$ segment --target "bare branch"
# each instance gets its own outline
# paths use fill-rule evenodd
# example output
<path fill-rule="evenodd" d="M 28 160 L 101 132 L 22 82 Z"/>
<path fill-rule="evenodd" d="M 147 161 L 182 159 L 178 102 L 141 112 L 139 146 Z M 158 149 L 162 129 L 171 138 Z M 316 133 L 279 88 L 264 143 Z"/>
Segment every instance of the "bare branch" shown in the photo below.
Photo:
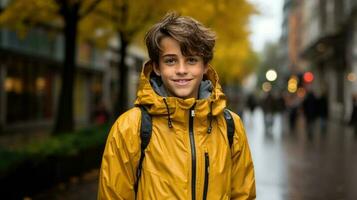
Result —
<path fill-rule="evenodd" d="M 129 32 L 129 35 L 133 35 L 139 31 L 142 27 L 142 26 L 145 22 L 146 21 L 150 21 L 150 20 L 153 16 L 153 12 L 147 12 L 143 18 L 142 19 L 141 23 L 136 23 L 135 26 L 132 27 L 131 30 L 127 31 Z"/>
<path fill-rule="evenodd" d="M 95 0 L 86 10 L 81 13 L 80 12 L 79 19 L 80 20 L 83 18 L 95 9 L 97 5 L 102 1 L 100 0 Z"/>
<path fill-rule="evenodd" d="M 59 15 L 64 16 L 67 8 L 68 7 L 68 3 L 67 0 L 54 0 L 57 5 L 58 5 L 60 9 L 59 10 Z"/>
<path fill-rule="evenodd" d="M 112 15 L 107 12 L 106 12 L 102 10 L 96 10 L 95 13 L 108 20 L 112 21 L 114 23 L 118 21 L 118 16 Z"/>

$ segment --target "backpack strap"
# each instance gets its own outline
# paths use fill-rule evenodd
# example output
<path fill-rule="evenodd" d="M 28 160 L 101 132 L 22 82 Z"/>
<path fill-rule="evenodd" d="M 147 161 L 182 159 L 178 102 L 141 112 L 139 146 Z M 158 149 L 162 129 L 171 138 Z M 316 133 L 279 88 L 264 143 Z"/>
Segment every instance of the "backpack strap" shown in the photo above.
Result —
<path fill-rule="evenodd" d="M 152 130 L 152 120 L 150 115 L 144 106 L 140 106 L 141 114 L 141 124 L 140 131 L 141 147 L 141 151 L 140 158 L 137 170 L 137 178 L 135 182 L 134 188 L 135 190 L 135 194 L 137 194 L 139 179 L 140 179 L 142 166 L 143 160 L 145 156 L 145 150 L 149 143 L 151 138 Z"/>
<path fill-rule="evenodd" d="M 234 121 L 232 116 L 229 110 L 228 109 L 224 109 L 224 117 L 226 121 L 227 127 L 227 133 L 230 149 L 232 145 L 233 144 L 233 140 L 235 128 Z"/>

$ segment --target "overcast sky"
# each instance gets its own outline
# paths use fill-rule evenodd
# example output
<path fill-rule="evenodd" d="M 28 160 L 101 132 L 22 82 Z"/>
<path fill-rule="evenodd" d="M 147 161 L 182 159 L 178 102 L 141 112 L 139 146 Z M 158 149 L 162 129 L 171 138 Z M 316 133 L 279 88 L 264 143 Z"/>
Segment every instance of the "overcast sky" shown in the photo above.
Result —
<path fill-rule="evenodd" d="M 255 51 L 259 52 L 263 50 L 264 44 L 268 41 L 277 41 L 281 34 L 282 17 L 283 11 L 282 12 L 283 6 L 283 0 L 247 0 L 252 3 L 256 6 L 260 13 L 260 15 L 251 17 L 250 26 L 251 33 L 250 40 Z"/>

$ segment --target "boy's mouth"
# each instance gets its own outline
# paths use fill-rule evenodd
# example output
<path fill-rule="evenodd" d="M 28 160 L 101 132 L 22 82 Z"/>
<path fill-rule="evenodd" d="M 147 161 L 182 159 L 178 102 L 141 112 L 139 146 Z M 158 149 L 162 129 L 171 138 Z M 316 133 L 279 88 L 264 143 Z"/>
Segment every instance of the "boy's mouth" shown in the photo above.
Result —
<path fill-rule="evenodd" d="M 186 85 L 193 79 L 174 79 L 173 82 L 174 80 L 175 84 L 179 85 L 183 85 L 181 86 Z"/>

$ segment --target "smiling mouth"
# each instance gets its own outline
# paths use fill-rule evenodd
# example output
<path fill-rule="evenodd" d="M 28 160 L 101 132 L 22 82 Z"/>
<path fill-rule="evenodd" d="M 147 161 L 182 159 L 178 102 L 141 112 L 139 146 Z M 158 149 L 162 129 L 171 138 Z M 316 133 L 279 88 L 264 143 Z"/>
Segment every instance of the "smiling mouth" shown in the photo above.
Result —
<path fill-rule="evenodd" d="M 186 85 L 192 80 L 190 79 L 178 79 L 176 80 L 172 80 L 178 85 Z"/>

